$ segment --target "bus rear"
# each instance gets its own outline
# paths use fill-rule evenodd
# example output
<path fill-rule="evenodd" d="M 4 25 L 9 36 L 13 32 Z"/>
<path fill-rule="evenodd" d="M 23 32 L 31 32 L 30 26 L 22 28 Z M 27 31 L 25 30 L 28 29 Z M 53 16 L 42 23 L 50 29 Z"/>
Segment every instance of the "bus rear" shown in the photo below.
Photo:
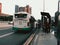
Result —
<path fill-rule="evenodd" d="M 15 14 L 14 24 L 13 29 L 14 30 L 29 30 L 30 29 L 29 26 L 29 15 L 26 13 L 18 13 L 20 14 Z"/>

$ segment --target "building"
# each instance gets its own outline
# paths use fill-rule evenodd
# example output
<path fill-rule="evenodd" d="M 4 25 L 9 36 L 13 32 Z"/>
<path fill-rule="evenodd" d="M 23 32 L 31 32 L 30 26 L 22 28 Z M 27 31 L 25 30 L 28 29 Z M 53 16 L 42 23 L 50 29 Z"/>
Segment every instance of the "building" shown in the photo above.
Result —
<path fill-rule="evenodd" d="M 2 11 L 2 3 L 0 3 L 0 15 Z"/>
<path fill-rule="evenodd" d="M 31 7 L 29 5 L 23 6 L 25 7 L 20 7 L 17 5 L 15 5 L 15 13 L 18 12 L 26 12 L 31 14 Z"/>
<path fill-rule="evenodd" d="M 25 11 L 25 7 L 19 7 L 19 12 Z"/>
<path fill-rule="evenodd" d="M 2 12 L 2 3 L 0 3 L 0 21 L 12 21 L 13 20 L 13 16 L 9 14 L 3 13 Z"/>
<path fill-rule="evenodd" d="M 19 10 L 19 6 L 17 5 L 15 5 L 15 12 L 18 12 Z"/>
<path fill-rule="evenodd" d="M 13 16 L 8 14 L 1 13 L 0 16 L 0 21 L 12 21 L 13 20 Z"/>
<path fill-rule="evenodd" d="M 31 14 L 31 8 L 28 4 L 26 7 L 27 8 L 27 12 Z"/>

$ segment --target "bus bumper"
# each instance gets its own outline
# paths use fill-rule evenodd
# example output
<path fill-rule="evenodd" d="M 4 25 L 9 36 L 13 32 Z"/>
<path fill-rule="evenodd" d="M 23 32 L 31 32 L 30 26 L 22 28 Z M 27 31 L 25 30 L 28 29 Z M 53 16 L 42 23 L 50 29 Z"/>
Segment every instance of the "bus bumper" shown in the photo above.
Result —
<path fill-rule="evenodd" d="M 30 30 L 30 28 L 22 28 L 12 27 L 12 29 L 17 31 L 18 30 Z"/>

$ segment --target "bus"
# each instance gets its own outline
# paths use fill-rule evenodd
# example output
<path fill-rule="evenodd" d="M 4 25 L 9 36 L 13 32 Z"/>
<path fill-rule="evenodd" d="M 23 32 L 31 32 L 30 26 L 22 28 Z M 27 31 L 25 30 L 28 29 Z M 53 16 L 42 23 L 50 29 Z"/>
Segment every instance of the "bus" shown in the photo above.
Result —
<path fill-rule="evenodd" d="M 17 31 L 18 30 L 25 30 L 29 31 L 31 26 L 30 23 L 29 18 L 30 20 L 31 15 L 29 13 L 25 12 L 18 12 L 14 14 L 13 25 L 13 30 Z"/>

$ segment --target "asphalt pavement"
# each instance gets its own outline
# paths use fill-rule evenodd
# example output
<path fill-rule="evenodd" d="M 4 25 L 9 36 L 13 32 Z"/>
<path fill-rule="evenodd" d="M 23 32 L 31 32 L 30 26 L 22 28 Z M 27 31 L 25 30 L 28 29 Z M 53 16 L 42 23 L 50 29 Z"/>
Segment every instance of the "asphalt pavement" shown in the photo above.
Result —
<path fill-rule="evenodd" d="M 31 34 L 29 31 L 29 33 L 19 32 L 15 32 L 11 29 L 13 28 L 8 28 L 10 29 L 0 30 L 0 45 L 23 45 L 23 44 Z"/>
<path fill-rule="evenodd" d="M 10 29 L 6 29 L 0 30 L 0 36 L 5 34 L 13 32 L 12 28 L 8 28 Z"/>
<path fill-rule="evenodd" d="M 0 26 L 0 45 L 22 45 L 30 35 L 32 33 L 17 33 L 12 30 L 12 26 L 10 26 L 7 24 L 6 26 L 6 23 L 4 27 L 4 23 L 3 26 Z M 37 33 L 36 34 L 36 35 L 33 40 L 31 44 L 32 45 L 57 45 L 57 40 L 54 35 L 53 32 L 47 34 L 41 31 L 41 29 L 39 29 Z"/>
<path fill-rule="evenodd" d="M 8 36 L 1 38 L 0 39 L 0 45 L 21 45 L 25 42 L 23 41 L 27 41 L 26 40 L 29 35 L 30 34 L 23 34 L 19 33 L 15 33 L 13 34 L 12 34 Z"/>
<path fill-rule="evenodd" d="M 1 27 L 0 25 L 0 45 L 23 45 L 24 43 L 29 37 L 33 32 L 33 31 L 26 33 L 25 31 L 23 32 L 19 31 L 21 32 L 14 32 L 16 31 L 12 30 L 12 26 L 14 25 L 8 25 L 10 24 L 3 22 L 5 23 L 0 23 Z"/>

